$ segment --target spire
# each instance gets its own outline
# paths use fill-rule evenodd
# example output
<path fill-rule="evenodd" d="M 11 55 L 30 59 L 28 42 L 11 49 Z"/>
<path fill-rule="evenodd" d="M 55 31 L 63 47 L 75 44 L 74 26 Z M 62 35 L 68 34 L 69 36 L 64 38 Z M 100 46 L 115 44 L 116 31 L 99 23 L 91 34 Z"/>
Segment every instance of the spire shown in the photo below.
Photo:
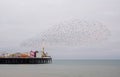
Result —
<path fill-rule="evenodd" d="M 43 53 L 44 51 L 44 46 L 42 49 Z"/>

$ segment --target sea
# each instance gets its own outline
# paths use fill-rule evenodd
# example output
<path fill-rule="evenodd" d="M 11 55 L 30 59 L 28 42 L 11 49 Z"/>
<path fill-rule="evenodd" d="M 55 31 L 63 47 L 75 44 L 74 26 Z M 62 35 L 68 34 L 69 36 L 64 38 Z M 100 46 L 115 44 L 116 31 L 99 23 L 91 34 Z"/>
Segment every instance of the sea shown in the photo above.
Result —
<path fill-rule="evenodd" d="M 120 60 L 52 60 L 54 61 L 50 64 L 16 64 L 18 65 L 14 64 L 0 64 L 0 77 L 120 77 Z"/>

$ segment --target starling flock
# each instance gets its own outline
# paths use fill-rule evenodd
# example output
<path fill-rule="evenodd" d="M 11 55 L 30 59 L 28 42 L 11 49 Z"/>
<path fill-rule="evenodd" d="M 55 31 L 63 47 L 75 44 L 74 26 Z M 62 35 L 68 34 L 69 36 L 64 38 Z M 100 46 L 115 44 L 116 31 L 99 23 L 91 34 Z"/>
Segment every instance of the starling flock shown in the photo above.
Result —
<path fill-rule="evenodd" d="M 23 42 L 21 45 L 25 47 L 38 47 L 42 45 L 43 45 L 43 43 L 48 46 L 78 46 L 90 44 L 99 43 L 102 41 L 106 40 L 110 34 L 110 32 L 105 25 L 102 24 L 102 23 L 90 21 L 86 21 L 77 19 L 73 19 L 69 21 L 65 21 L 61 23 L 57 24 L 53 26 L 47 30 L 42 32 L 42 33 L 39 34 L 39 36 L 32 38 Z"/>

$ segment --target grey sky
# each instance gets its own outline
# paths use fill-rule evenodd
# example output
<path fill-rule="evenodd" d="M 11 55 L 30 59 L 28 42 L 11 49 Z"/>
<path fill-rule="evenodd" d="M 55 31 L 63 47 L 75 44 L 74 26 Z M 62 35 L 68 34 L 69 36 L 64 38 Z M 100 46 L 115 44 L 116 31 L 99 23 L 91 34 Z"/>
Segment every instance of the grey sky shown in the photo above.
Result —
<path fill-rule="evenodd" d="M 70 48 L 61 48 L 57 49 L 55 48 L 47 49 L 48 52 L 56 58 L 67 58 L 65 59 L 72 58 L 113 58 L 120 59 L 120 35 L 119 37 L 120 29 L 120 4 L 119 6 L 120 1 L 118 0 L 0 0 L 0 48 L 14 48 L 19 47 L 20 43 L 26 40 L 36 36 L 43 31 L 48 29 L 51 26 L 62 21 L 71 19 L 72 18 L 77 18 L 82 19 L 93 20 L 101 22 L 111 31 L 111 35 L 107 41 L 101 44 L 97 45 L 80 47 L 74 48 L 76 47 Z"/>

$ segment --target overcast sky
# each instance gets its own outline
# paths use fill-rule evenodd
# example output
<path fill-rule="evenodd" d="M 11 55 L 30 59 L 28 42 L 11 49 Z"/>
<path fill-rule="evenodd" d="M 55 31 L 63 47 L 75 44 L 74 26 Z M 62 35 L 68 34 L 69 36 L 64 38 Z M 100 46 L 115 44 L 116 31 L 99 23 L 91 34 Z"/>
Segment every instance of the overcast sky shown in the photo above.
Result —
<path fill-rule="evenodd" d="M 120 59 L 120 35 L 119 37 L 120 29 L 120 0 L 0 0 L 0 49 L 3 50 L 1 49 L 17 48 L 23 41 L 34 37 L 39 34 L 43 31 L 48 29 L 50 26 L 65 20 L 68 20 L 72 18 L 76 18 L 88 20 L 93 20 L 101 22 L 110 30 L 111 34 L 111 35 L 108 39 L 108 40 L 101 44 L 95 45 L 93 45 L 81 47 L 74 48 L 76 47 L 70 48 L 61 48 L 55 49 L 57 48 L 51 48 L 47 49 L 48 53 L 52 55 L 53 57 L 57 59 L 61 58 L 70 59 Z"/>

